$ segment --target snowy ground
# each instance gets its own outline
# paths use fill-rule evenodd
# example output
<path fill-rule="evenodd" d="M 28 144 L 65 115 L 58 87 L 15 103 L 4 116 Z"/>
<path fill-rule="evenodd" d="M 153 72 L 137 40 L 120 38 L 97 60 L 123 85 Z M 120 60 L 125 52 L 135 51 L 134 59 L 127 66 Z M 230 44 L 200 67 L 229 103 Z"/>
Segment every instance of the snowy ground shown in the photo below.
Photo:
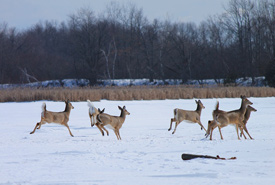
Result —
<path fill-rule="evenodd" d="M 38 102 L 12 103 L 0 103 L 0 184 L 111 184 L 200 184 L 264 184 L 275 184 L 275 97 L 270 98 L 249 98 L 258 112 L 252 114 L 247 126 L 254 140 L 237 139 L 235 128 L 231 126 L 222 129 L 224 140 L 220 140 L 218 130 L 214 130 L 213 141 L 204 138 L 205 131 L 200 130 L 199 125 L 182 122 L 173 136 L 168 130 L 174 107 L 191 110 L 197 108 L 194 100 L 130 101 L 108 101 L 94 102 L 95 107 L 106 108 L 105 112 L 115 115 L 119 115 L 118 105 L 125 105 L 130 114 L 119 133 L 123 139 L 119 142 L 111 129 L 110 136 L 102 136 L 96 127 L 91 128 L 88 113 L 87 102 L 71 102 L 76 109 L 72 110 L 69 123 L 71 130 L 75 137 L 71 137 L 65 127 L 53 124 L 43 126 L 32 135 L 28 134 L 40 119 L 42 101 Z M 237 160 L 196 159 L 189 161 L 182 161 L 181 153 L 187 153 L 211 155 L 219 155 L 223 157 L 237 157 Z M 216 103 L 216 99 L 201 99 L 206 108 L 202 112 L 202 121 L 205 128 Z M 220 99 L 220 109 L 231 110 L 239 108 L 241 99 Z M 57 111 L 64 110 L 64 102 L 46 102 L 48 110 Z"/>

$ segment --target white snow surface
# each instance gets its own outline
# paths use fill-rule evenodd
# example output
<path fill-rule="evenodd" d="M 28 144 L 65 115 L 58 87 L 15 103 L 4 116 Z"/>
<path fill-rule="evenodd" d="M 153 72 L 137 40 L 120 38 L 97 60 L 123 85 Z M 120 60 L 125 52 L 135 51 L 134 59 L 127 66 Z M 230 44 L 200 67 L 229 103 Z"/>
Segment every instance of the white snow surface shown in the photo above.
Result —
<path fill-rule="evenodd" d="M 125 106 L 130 113 L 120 131 L 122 141 L 118 141 L 113 131 L 109 130 L 110 136 L 102 136 L 97 127 L 91 127 L 88 111 L 87 102 L 72 102 L 74 108 L 71 112 L 69 124 L 71 130 L 75 137 L 71 137 L 66 127 L 55 124 L 48 124 L 44 125 L 32 135 L 29 134 L 40 119 L 41 111 L 41 105 L 45 101 L 16 103 L 0 103 L 0 184 L 116 184 L 122 185 L 139 184 L 232 184 L 237 185 L 250 184 L 275 184 L 275 97 L 268 98 L 249 98 L 253 105 L 258 111 L 252 113 L 247 125 L 248 129 L 254 140 L 242 138 L 238 140 L 235 128 L 231 125 L 222 129 L 224 140 L 220 139 L 218 129 L 214 130 L 212 142 L 204 137 L 205 131 L 201 130 L 199 125 L 183 122 L 179 124 L 176 133 L 172 136 L 172 130 L 168 132 L 174 108 L 179 108 L 193 111 L 196 107 L 194 99 L 188 100 L 182 99 L 178 100 L 140 101 L 110 101 L 104 100 L 92 103 L 98 108 L 105 108 L 105 112 L 114 115 L 120 115 L 118 105 Z M 200 99 L 206 108 L 202 110 L 201 119 L 203 124 L 207 129 L 207 121 L 212 118 L 212 112 L 216 103 L 216 99 Z M 184 161 L 180 158 L 182 153 L 209 155 L 228 158 L 237 156 L 236 160 L 195 159 L 188 161 Z M 241 98 L 226 99 L 217 99 L 220 103 L 220 109 L 228 111 L 240 108 Z M 64 111 L 65 102 L 59 102 L 46 101 L 48 111 Z"/>

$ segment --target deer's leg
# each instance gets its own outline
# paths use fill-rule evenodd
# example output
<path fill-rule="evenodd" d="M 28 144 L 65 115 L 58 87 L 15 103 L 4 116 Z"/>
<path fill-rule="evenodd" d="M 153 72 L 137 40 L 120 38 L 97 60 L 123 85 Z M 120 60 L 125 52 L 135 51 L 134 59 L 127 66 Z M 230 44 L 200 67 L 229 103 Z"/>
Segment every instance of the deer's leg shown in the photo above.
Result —
<path fill-rule="evenodd" d="M 240 131 L 240 136 L 241 138 L 243 134 L 245 139 L 246 139 L 246 137 L 243 131 L 244 125 L 245 124 L 238 124 L 238 127 Z"/>
<path fill-rule="evenodd" d="M 175 118 L 171 118 L 170 127 L 168 130 L 169 132 L 172 128 L 172 123 L 176 121 Z"/>
<path fill-rule="evenodd" d="M 70 129 L 67 123 L 64 123 L 64 124 L 68 129 L 71 136 L 74 137 L 70 130 Z"/>
<path fill-rule="evenodd" d="M 221 139 L 223 140 L 223 137 L 221 131 L 221 127 L 219 125 L 218 127 Z"/>
<path fill-rule="evenodd" d="M 243 131 L 243 128 L 239 130 L 241 131 L 240 136 L 242 136 L 243 135 L 246 140 L 247 138 Z"/>
<path fill-rule="evenodd" d="M 246 124 L 243 129 L 244 129 L 250 138 L 251 139 L 253 139 L 249 133 L 247 129 Z"/>
<path fill-rule="evenodd" d="M 240 140 L 239 133 L 238 124 L 235 124 L 236 128 L 237 136 L 238 136 L 238 140 Z"/>
<path fill-rule="evenodd" d="M 118 140 L 118 138 L 117 133 L 115 129 L 114 132 Z"/>
<path fill-rule="evenodd" d="M 117 136 L 118 141 L 119 139 L 118 130 L 117 132 L 116 128 L 114 131 L 116 136 Z"/>
<path fill-rule="evenodd" d="M 243 134 L 245 136 L 242 130 L 243 130 L 243 128 L 240 124 L 239 126 L 240 131 L 241 130 L 240 136 L 241 138 Z M 244 123 L 243 125 L 245 125 Z"/>
<path fill-rule="evenodd" d="M 214 128 L 211 128 L 210 133 L 210 140 L 212 140 L 212 136 Z"/>
<path fill-rule="evenodd" d="M 107 129 L 105 129 L 105 128 L 102 124 L 101 127 L 107 134 L 108 137 L 109 135 L 109 133 Z"/>
<path fill-rule="evenodd" d="M 100 125 L 97 123 L 95 124 L 96 126 L 100 131 L 102 135 L 103 137 L 104 135 L 104 134 L 103 130 L 102 130 Z"/>
<path fill-rule="evenodd" d="M 35 126 L 33 131 L 29 133 L 32 134 L 33 134 L 38 127 L 40 126 L 41 127 L 40 123 L 42 122 L 38 122 Z"/>
<path fill-rule="evenodd" d="M 37 129 L 40 129 L 43 124 L 47 124 L 46 123 L 45 119 L 41 117 L 41 121 L 39 123 L 39 127 L 38 125 Z"/>
<path fill-rule="evenodd" d="M 206 130 L 200 121 L 198 121 L 198 123 L 201 127 L 201 131 L 203 128 L 206 132 Z"/>
<path fill-rule="evenodd" d="M 175 128 L 173 132 L 171 133 L 174 134 L 175 133 L 176 129 L 179 124 L 178 120 L 177 122 L 176 120 Z"/>
<path fill-rule="evenodd" d="M 118 133 L 119 140 L 121 140 L 121 138 L 119 130 L 117 130 L 117 135 Z"/>
<path fill-rule="evenodd" d="M 239 126 L 240 131 L 241 133 L 240 132 L 240 137 L 242 137 L 242 134 L 246 140 L 247 138 L 243 131 L 244 128 L 241 126 Z"/>
<path fill-rule="evenodd" d="M 43 123 L 44 125 L 46 122 L 41 120 L 39 123 L 39 127 L 38 125 L 37 129 L 40 129 Z"/>

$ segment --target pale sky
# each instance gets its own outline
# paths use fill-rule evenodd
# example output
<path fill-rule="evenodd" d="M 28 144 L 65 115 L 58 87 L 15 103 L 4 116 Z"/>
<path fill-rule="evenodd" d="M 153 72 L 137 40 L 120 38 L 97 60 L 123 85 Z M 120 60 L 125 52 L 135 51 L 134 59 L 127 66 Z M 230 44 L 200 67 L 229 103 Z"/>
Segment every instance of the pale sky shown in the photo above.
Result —
<path fill-rule="evenodd" d="M 63 21 L 67 21 L 70 15 L 76 13 L 80 8 L 87 7 L 91 8 L 94 12 L 99 13 L 105 10 L 107 5 L 114 0 L 4 0 L 0 0 L 0 24 L 4 22 L 8 24 L 9 27 L 15 27 L 19 29 L 27 29 L 41 21 L 57 21 L 57 23 L 61 23 Z M 202 21 L 207 19 L 208 16 L 212 15 L 221 14 L 224 10 L 223 5 L 226 5 L 229 0 L 115 0 L 115 1 L 123 3 L 132 2 L 139 8 L 143 9 L 144 16 L 150 20 L 157 19 L 165 20 L 168 19 L 171 21 L 192 22 L 198 24 Z"/>

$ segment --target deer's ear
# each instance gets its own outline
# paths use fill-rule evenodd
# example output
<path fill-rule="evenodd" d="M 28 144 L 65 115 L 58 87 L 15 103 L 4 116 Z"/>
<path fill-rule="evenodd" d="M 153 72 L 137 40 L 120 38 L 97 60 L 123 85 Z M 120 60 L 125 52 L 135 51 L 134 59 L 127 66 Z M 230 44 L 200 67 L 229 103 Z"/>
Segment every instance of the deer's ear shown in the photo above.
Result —
<path fill-rule="evenodd" d="M 195 100 L 196 103 L 199 103 L 197 102 L 199 101 Z"/>
<path fill-rule="evenodd" d="M 119 106 L 117 107 L 121 110 L 123 109 Z"/>
<path fill-rule="evenodd" d="M 126 109 L 126 106 L 123 106 L 123 109 Z"/>
<path fill-rule="evenodd" d="M 105 111 L 105 107 L 101 112 L 100 110 L 100 114 L 101 114 Z"/>

